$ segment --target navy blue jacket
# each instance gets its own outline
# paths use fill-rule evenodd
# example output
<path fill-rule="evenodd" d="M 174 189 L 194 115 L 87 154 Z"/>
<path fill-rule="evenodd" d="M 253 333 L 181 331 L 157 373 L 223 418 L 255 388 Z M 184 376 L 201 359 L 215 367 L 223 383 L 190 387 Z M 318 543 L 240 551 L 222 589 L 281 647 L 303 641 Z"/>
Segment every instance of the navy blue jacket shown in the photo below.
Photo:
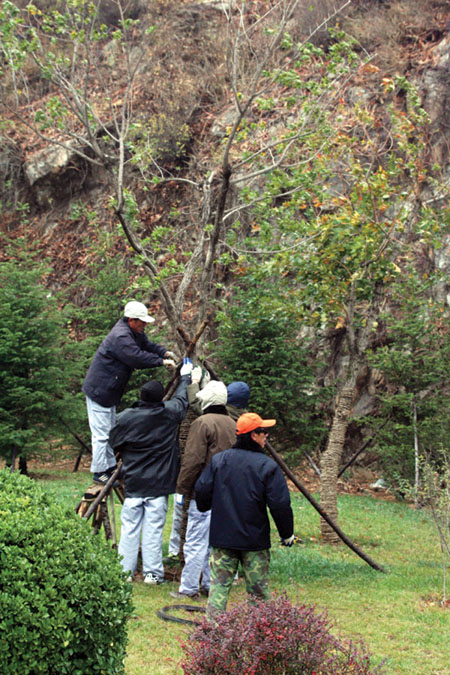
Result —
<path fill-rule="evenodd" d="M 144 333 L 138 334 L 134 333 L 129 326 L 126 318 L 122 318 L 114 326 L 99 347 L 90 365 L 81 390 L 92 400 L 105 407 L 111 407 L 119 403 L 129 379 L 134 369 L 152 368 L 163 365 L 163 358 L 166 352 L 165 347 L 149 341 Z"/>
<path fill-rule="evenodd" d="M 211 509 L 210 543 L 213 547 L 240 550 L 256 551 L 270 548 L 270 525 L 266 505 L 268 507 L 282 538 L 289 538 L 293 533 L 293 516 L 288 488 L 283 473 L 273 459 L 260 452 L 233 447 L 214 455 L 211 461 L 203 471 L 195 486 L 195 496 L 198 509 L 203 512 Z"/>
<path fill-rule="evenodd" d="M 188 409 L 187 386 L 190 381 L 190 376 L 183 376 L 173 398 L 165 402 L 151 403 L 140 400 L 134 407 L 126 409 L 118 415 L 116 423 L 110 432 L 109 441 L 114 450 L 121 452 L 124 471 L 125 497 L 156 497 L 175 493 L 176 482 L 180 466 L 179 449 L 177 439 L 178 425 L 184 418 Z"/>

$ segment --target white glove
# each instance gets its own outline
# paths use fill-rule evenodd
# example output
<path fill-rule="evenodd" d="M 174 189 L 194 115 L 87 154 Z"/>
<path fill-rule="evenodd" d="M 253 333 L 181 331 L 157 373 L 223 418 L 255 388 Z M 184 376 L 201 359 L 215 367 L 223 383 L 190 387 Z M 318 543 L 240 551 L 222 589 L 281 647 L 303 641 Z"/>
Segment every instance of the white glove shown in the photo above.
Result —
<path fill-rule="evenodd" d="M 297 538 L 295 534 L 293 534 L 288 538 L 286 539 L 280 538 L 280 542 L 282 546 L 285 546 L 290 547 L 295 543 L 299 542 L 298 536 Z"/>
<path fill-rule="evenodd" d="M 179 493 L 175 493 L 174 498 L 175 496 L 175 504 L 180 505 L 182 505 L 184 500 L 184 495 Z"/>
<path fill-rule="evenodd" d="M 183 364 L 180 370 L 180 376 L 189 375 L 191 374 L 193 369 L 193 365 L 191 359 L 187 357 L 183 359 Z"/>
<path fill-rule="evenodd" d="M 169 359 L 173 359 L 175 361 L 177 360 L 177 356 L 174 352 L 170 351 L 166 351 L 165 357 Z"/>
<path fill-rule="evenodd" d="M 202 377 L 202 368 L 199 366 L 195 366 L 192 371 L 191 374 L 191 379 L 192 383 L 199 383 Z"/>
<path fill-rule="evenodd" d="M 176 366 L 176 364 L 174 360 L 172 359 L 164 359 L 162 364 L 170 368 L 175 368 Z"/>

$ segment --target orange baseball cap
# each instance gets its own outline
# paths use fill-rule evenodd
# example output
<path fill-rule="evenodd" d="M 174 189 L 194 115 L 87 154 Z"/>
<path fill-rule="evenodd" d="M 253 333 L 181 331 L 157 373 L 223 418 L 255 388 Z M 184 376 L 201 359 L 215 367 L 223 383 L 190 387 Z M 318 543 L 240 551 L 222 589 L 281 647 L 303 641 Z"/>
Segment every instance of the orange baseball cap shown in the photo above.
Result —
<path fill-rule="evenodd" d="M 265 420 L 255 413 L 245 413 L 239 417 L 236 424 L 236 431 L 237 435 L 248 433 L 258 428 L 265 428 L 274 426 L 276 423 L 276 419 L 269 419 Z"/>

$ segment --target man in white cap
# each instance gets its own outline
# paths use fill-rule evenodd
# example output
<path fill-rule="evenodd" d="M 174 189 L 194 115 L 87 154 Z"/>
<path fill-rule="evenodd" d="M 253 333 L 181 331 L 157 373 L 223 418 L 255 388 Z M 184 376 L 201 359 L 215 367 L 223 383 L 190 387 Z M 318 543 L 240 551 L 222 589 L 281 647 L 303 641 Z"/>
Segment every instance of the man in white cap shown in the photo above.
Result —
<path fill-rule="evenodd" d="M 236 422 L 226 413 L 227 391 L 225 384 L 219 381 L 211 381 L 195 395 L 201 404 L 202 415 L 192 422 L 187 438 L 176 489 L 178 501 L 192 497 L 189 505 L 186 538 L 183 549 L 185 561 L 178 592 L 171 594 L 175 597 L 189 597 L 195 599 L 208 594 L 210 581 L 209 570 L 209 536 L 210 512 L 200 512 L 193 497 L 194 485 L 201 472 L 215 454 L 232 446 L 236 437 Z"/>
<path fill-rule="evenodd" d="M 88 416 L 92 439 L 92 455 L 91 470 L 94 482 L 105 485 L 117 465 L 114 454 L 108 440 L 109 433 L 115 422 L 116 407 L 120 400 L 130 377 L 135 369 L 153 368 L 164 365 L 170 368 L 175 367 L 175 353 L 166 350 L 164 346 L 151 342 L 146 336 L 144 331 L 148 323 L 154 322 L 154 318 L 149 316 L 147 308 L 144 304 L 133 300 L 126 304 L 123 317 L 114 326 L 99 347 L 89 367 L 82 389 L 86 396 Z"/>

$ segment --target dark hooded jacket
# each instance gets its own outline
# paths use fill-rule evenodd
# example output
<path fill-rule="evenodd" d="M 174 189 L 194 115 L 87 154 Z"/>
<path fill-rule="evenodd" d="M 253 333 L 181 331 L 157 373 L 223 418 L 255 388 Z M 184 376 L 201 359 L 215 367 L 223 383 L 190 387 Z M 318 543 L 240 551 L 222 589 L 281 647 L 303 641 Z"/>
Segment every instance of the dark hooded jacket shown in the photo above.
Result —
<path fill-rule="evenodd" d="M 240 443 L 239 436 L 235 446 L 214 455 L 195 484 L 195 496 L 198 509 L 203 512 L 211 509 L 210 543 L 212 547 L 229 549 L 256 551 L 270 548 L 270 524 L 266 506 L 268 507 L 282 538 L 289 538 L 293 533 L 293 516 L 288 488 L 282 471 L 272 458 L 265 455 L 260 446 L 252 441 L 247 444 L 247 449 L 237 447 Z"/>
<path fill-rule="evenodd" d="M 132 331 L 126 318 L 122 318 L 115 325 L 100 345 L 90 365 L 81 390 L 92 400 L 105 407 L 111 407 L 119 403 L 129 379 L 134 369 L 152 368 L 163 365 L 163 358 L 166 352 L 166 348 L 150 341 L 144 333 L 137 334 Z"/>
<path fill-rule="evenodd" d="M 124 470 L 125 497 L 156 497 L 174 493 L 180 465 L 179 448 L 177 438 L 178 426 L 185 416 L 188 408 L 187 387 L 191 376 L 183 376 L 172 400 L 153 403 L 140 400 L 134 407 L 126 409 L 118 415 L 116 423 L 110 432 L 109 441 L 114 451 L 121 451 Z"/>

